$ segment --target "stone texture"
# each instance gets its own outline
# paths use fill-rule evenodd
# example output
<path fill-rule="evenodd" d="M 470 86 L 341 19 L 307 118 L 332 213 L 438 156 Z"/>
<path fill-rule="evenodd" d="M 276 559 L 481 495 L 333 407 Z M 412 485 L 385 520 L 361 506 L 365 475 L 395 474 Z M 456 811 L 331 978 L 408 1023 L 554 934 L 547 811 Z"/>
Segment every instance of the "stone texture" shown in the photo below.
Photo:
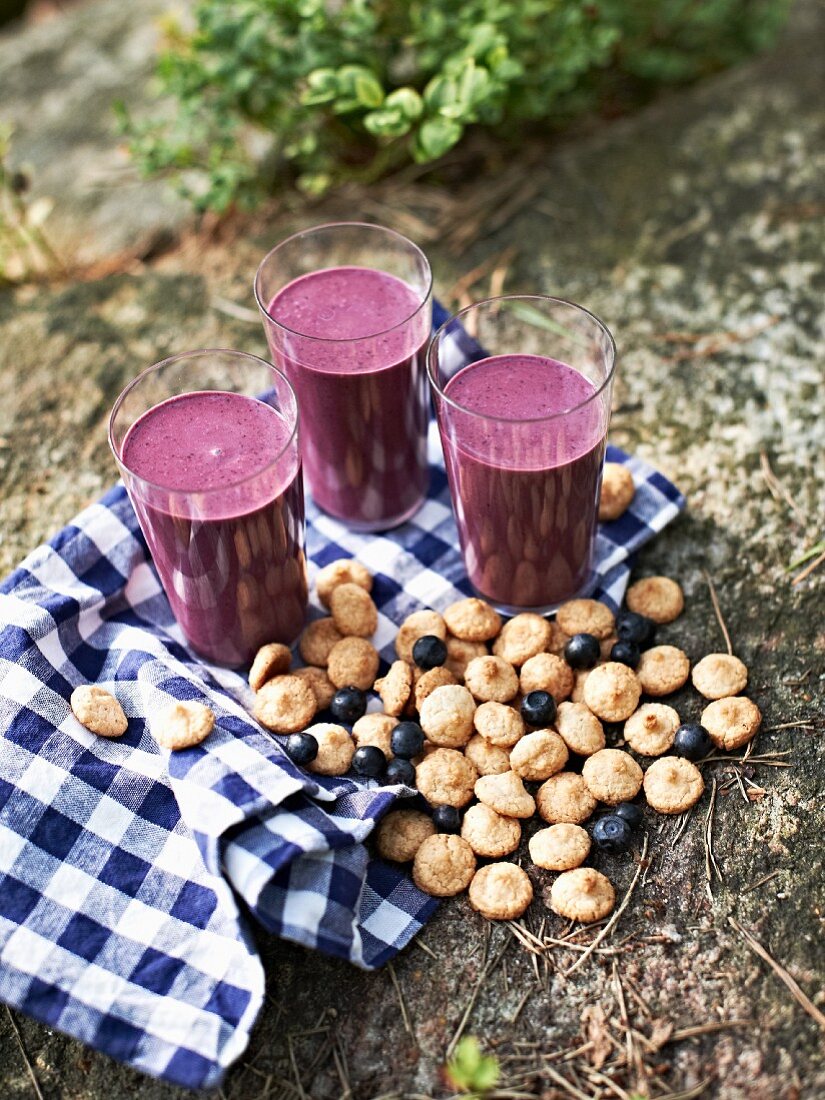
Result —
<path fill-rule="evenodd" d="M 439 286 L 511 244 L 518 248 L 507 289 L 536 289 L 582 300 L 612 324 L 621 350 L 613 438 L 653 462 L 687 492 L 690 510 L 643 553 L 639 570 L 676 576 L 686 589 L 686 614 L 661 634 L 696 658 L 722 644 L 702 570 L 712 574 L 737 652 L 751 669 L 749 692 L 766 715 L 757 750 L 790 751 L 790 769 L 754 767 L 750 778 L 766 790 L 760 800 L 746 804 L 736 786 L 717 797 L 712 844 L 723 875 L 708 897 L 703 840 L 707 794 L 677 841 L 678 823 L 649 819 L 651 863 L 611 943 L 633 936 L 617 957 L 632 1023 L 649 1035 L 654 1020 L 682 1025 L 744 1019 L 752 1023 L 664 1046 L 651 1060 L 673 1093 L 711 1081 L 703 1095 L 732 1100 L 813 1100 L 825 1094 L 820 1031 L 726 922 L 730 914 L 755 933 L 823 1009 L 823 719 L 825 568 L 794 588 L 786 569 L 791 559 L 820 536 L 825 486 L 825 384 L 817 356 L 822 295 L 821 14 L 807 3 L 776 51 L 622 122 L 550 148 L 537 175 L 541 197 L 457 260 L 440 242 L 429 246 Z M 286 1038 L 291 1037 L 306 1096 L 326 1100 L 347 1095 L 341 1076 L 348 1075 L 354 1099 L 444 1095 L 439 1068 L 488 958 L 507 948 L 502 963 L 482 982 L 466 1027 L 500 1055 L 525 1055 L 503 1065 L 522 1091 L 555 1100 L 567 1094 L 538 1073 L 541 1053 L 581 1044 L 585 1008 L 616 1014 L 612 957 L 599 955 L 565 980 L 573 955 L 557 952 L 554 965 L 537 968 L 504 926 L 490 930 L 463 898 L 447 901 L 421 938 L 436 958 L 414 945 L 394 964 L 412 1027 L 406 1030 L 389 971 L 369 974 L 259 934 L 271 995 L 249 1050 L 224 1084 L 226 1100 L 297 1096 Z M 115 472 L 105 441 L 105 416 L 118 389 L 141 367 L 177 349 L 224 344 L 262 353 L 265 345 L 256 320 L 227 316 L 221 300 L 252 307 L 250 282 L 258 256 L 296 222 L 259 219 L 228 242 L 191 241 L 140 272 L 48 288 L 23 288 L 0 296 L 0 572 L 112 481 Z M 139 1076 L 16 1014 L 45 1096 L 84 1099 L 182 1100 L 188 1094 Z M 13 1099 L 32 1093 L 7 1014 L 0 1012 L 0 1093 Z M 631 857 L 597 857 L 622 897 L 636 868 Z M 800 511 L 771 496 L 759 468 L 763 449 Z M 538 927 L 552 875 L 536 871 L 531 927 Z M 702 702 L 687 688 L 672 701 L 684 718 L 698 718 Z M 299 217 L 318 221 L 341 212 L 338 199 Z M 460 191 L 468 206 L 487 186 L 483 178 Z M 720 763 L 705 778 L 723 785 L 731 769 Z M 650 1019 L 628 991 L 632 981 L 647 1003 Z M 558 936 L 563 924 L 548 914 L 545 931 Z M 632 1073 L 620 1082 L 630 1092 L 643 1086 Z"/>
<path fill-rule="evenodd" d="M 65 18 L 54 18 L 21 32 L 10 30 L 0 37 L 0 71 L 2 75 L 2 121 L 14 128 L 10 165 L 27 167 L 32 177 L 32 198 L 48 198 L 55 204 L 45 229 L 61 260 L 69 267 L 89 265 L 120 254 L 142 256 L 172 242 L 175 231 L 191 219 L 191 212 L 165 181 L 141 179 L 118 141 L 113 103 L 122 100 L 139 116 L 157 108 L 150 80 L 158 37 L 157 21 L 163 12 L 183 8 L 187 0 L 97 0 L 73 7 Z"/>

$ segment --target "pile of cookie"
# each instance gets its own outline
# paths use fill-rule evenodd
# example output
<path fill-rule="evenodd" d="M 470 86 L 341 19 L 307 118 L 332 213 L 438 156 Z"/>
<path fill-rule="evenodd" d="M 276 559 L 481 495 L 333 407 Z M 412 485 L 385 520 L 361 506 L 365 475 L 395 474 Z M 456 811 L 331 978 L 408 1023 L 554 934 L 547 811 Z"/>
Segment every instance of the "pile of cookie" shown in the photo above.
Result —
<path fill-rule="evenodd" d="M 296 762 L 321 775 L 355 774 L 416 787 L 430 809 L 394 809 L 381 821 L 376 838 L 378 854 L 391 861 L 411 862 L 414 882 L 432 896 L 450 896 L 468 890 L 471 905 L 491 920 L 521 916 L 533 898 L 532 880 L 519 864 L 501 859 L 519 848 L 524 823 L 538 816 L 544 824 L 528 838 L 529 857 L 537 867 L 559 873 L 550 890 L 550 906 L 563 918 L 585 921 L 602 920 L 615 905 L 615 890 L 605 875 L 584 863 L 593 846 L 616 850 L 626 848 L 643 815 L 635 800 L 642 790 L 648 806 L 663 814 L 679 814 L 699 801 L 705 786 L 696 761 L 712 750 L 741 747 L 755 735 L 762 718 L 756 705 L 741 694 L 749 677 L 744 663 L 725 653 L 708 654 L 692 668 L 685 652 L 671 644 L 654 644 L 657 626 L 673 622 L 685 607 L 681 586 L 667 577 L 647 577 L 628 588 L 626 607 L 617 616 L 601 601 L 577 598 L 560 607 L 554 621 L 526 612 L 503 623 L 497 612 L 479 598 L 461 599 L 440 612 L 421 609 L 403 620 L 395 640 L 396 659 L 379 679 L 379 654 L 370 640 L 378 625 L 370 574 L 361 563 L 349 558 L 328 564 L 317 576 L 317 595 L 330 614 L 307 625 L 298 646 L 306 667 L 291 670 L 291 651 L 278 644 L 263 647 L 252 664 L 253 716 L 268 729 L 287 738 L 283 747 Z M 698 723 L 682 723 L 675 708 L 659 700 L 682 688 L 691 676 L 694 687 L 708 702 Z M 608 748 L 604 725 L 620 746 Z M 588 830 L 584 826 L 601 807 L 603 813 Z M 334 721 L 313 721 L 324 710 Z"/>

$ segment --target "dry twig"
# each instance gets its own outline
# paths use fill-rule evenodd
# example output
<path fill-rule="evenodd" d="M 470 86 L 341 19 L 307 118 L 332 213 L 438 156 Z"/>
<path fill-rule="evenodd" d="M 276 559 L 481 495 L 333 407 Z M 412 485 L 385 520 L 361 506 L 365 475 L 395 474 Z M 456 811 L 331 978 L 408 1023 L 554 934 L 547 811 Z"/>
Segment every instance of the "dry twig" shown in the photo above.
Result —
<path fill-rule="evenodd" d="M 712 839 L 713 818 L 717 794 L 717 783 L 715 777 L 712 782 L 710 801 L 706 817 L 704 835 L 706 882 L 706 888 L 709 900 L 713 903 L 712 885 L 713 871 L 719 882 L 722 882 L 722 875 L 713 852 Z"/>
<path fill-rule="evenodd" d="M 767 452 L 763 448 L 760 452 L 760 469 L 769 491 L 775 500 L 784 502 L 789 508 L 797 521 L 804 530 L 806 526 L 806 518 L 804 513 L 772 469 Z"/>
<path fill-rule="evenodd" d="M 568 977 L 580 967 L 616 925 L 622 914 L 627 907 L 639 878 L 646 865 L 646 858 L 648 847 L 648 836 L 645 834 L 639 862 L 636 871 L 629 887 L 621 903 L 607 923 L 594 938 L 576 962 L 563 973 L 563 977 Z"/>
<path fill-rule="evenodd" d="M 7 1005 L 6 1010 L 19 1048 L 28 1072 L 35 1093 L 39 1100 L 44 1100 L 43 1095 L 38 1082 L 31 1063 L 25 1049 L 20 1031 L 9 1006 Z"/>
<path fill-rule="evenodd" d="M 722 614 L 714 583 L 707 570 L 703 570 L 704 577 L 708 585 L 711 599 L 716 617 L 725 640 L 728 654 L 733 656 L 733 649 L 730 636 Z"/>
<path fill-rule="evenodd" d="M 784 966 L 775 959 L 770 954 L 749 930 L 743 927 L 732 915 L 727 921 L 745 940 L 750 949 L 769 965 L 783 983 L 788 989 L 795 1000 L 823 1031 L 825 1031 L 825 1016 L 803 991 Z"/>

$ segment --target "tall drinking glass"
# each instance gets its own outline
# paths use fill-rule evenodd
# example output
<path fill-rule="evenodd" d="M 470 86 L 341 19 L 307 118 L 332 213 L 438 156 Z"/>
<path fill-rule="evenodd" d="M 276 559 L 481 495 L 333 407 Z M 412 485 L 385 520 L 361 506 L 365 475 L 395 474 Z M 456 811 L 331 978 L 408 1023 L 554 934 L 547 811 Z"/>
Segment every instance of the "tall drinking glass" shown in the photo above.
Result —
<path fill-rule="evenodd" d="M 193 648 L 212 661 L 228 665 L 243 665 L 267 641 L 293 642 L 303 626 L 307 602 L 307 584 L 304 548 L 304 504 L 298 434 L 298 408 L 294 391 L 282 373 L 256 356 L 225 350 L 206 350 L 177 355 L 145 370 L 119 395 L 110 417 L 109 441 L 176 619 Z"/>
<path fill-rule="evenodd" d="M 541 296 L 506 296 L 479 302 L 458 313 L 437 331 L 429 348 L 428 367 L 465 566 L 475 591 L 507 615 L 527 610 L 546 615 L 568 599 L 592 590 L 592 561 L 615 361 L 615 343 L 605 324 L 582 307 L 560 299 Z M 478 344 L 458 330 L 460 325 Z"/>
<path fill-rule="evenodd" d="M 421 505 L 427 490 L 426 436 L 429 410 L 425 363 L 426 345 L 430 335 L 432 277 L 427 259 L 418 247 L 392 230 L 361 223 L 336 223 L 300 232 L 282 242 L 263 259 L 255 279 L 255 291 L 272 357 L 294 385 L 301 411 L 305 470 L 312 497 L 324 511 L 357 531 L 388 529 L 408 519 Z"/>

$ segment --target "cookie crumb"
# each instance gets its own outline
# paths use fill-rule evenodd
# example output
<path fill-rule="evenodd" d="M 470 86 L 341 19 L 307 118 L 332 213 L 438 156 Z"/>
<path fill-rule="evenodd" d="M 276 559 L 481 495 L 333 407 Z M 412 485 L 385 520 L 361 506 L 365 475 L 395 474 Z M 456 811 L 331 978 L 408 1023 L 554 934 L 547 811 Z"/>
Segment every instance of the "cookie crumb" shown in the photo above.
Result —
<path fill-rule="evenodd" d="M 526 789 L 521 778 L 512 770 L 501 774 L 482 776 L 477 780 L 474 790 L 477 798 L 499 814 L 509 817 L 528 818 L 532 816 L 536 807 L 535 801 Z"/>
<path fill-rule="evenodd" d="M 504 703 L 514 698 L 518 691 L 518 678 L 512 665 L 497 655 L 474 658 L 466 667 L 464 678 L 467 687 L 475 698 L 482 702 L 493 701 Z"/>
<path fill-rule="evenodd" d="M 374 690 L 379 694 L 386 713 L 395 716 L 400 716 L 408 703 L 412 691 L 413 681 L 413 674 L 412 669 L 405 661 L 397 660 L 390 667 L 386 676 L 375 681 Z"/>
<path fill-rule="evenodd" d="M 378 652 L 370 642 L 360 637 L 346 637 L 334 645 L 329 654 L 327 669 L 330 679 L 337 689 L 352 686 L 367 691 L 373 686 L 378 670 L 380 661 Z"/>
<path fill-rule="evenodd" d="M 215 722 L 215 714 L 209 707 L 199 701 L 190 700 L 175 702 L 162 713 L 156 723 L 152 723 L 152 731 L 158 744 L 167 749 L 177 751 L 198 745 L 212 732 Z"/>
<path fill-rule="evenodd" d="M 493 654 L 514 666 L 520 666 L 530 658 L 545 650 L 552 637 L 552 628 L 547 620 L 535 613 L 525 612 L 515 616 L 504 625 L 493 646 Z"/>
<path fill-rule="evenodd" d="M 70 699 L 70 707 L 75 717 L 87 730 L 100 736 L 111 738 L 120 736 L 127 731 L 128 721 L 120 703 L 110 692 L 96 685 L 80 685 L 73 690 Z"/>
<path fill-rule="evenodd" d="M 533 888 L 529 878 L 524 870 L 514 863 L 502 861 L 483 867 L 476 872 L 469 886 L 469 899 L 471 906 L 487 918 L 493 920 L 514 920 L 525 912 L 533 898 Z"/>
<path fill-rule="evenodd" d="M 624 514 L 632 502 L 636 491 L 632 474 L 627 466 L 621 463 L 605 462 L 604 467 L 600 495 L 598 518 L 602 522 L 616 520 Z"/>
<path fill-rule="evenodd" d="M 604 748 L 606 744 L 604 732 L 601 722 L 583 702 L 565 702 L 558 705 L 556 724 L 559 733 L 570 751 L 582 756 L 588 756 Z"/>
<path fill-rule="evenodd" d="M 252 714 L 261 725 L 275 733 L 291 733 L 303 730 L 312 720 L 317 710 L 317 700 L 312 687 L 303 679 L 290 675 L 284 675 L 267 681 L 256 694 L 253 704 Z"/>
<path fill-rule="evenodd" d="M 511 770 L 509 755 L 505 749 L 493 744 L 479 734 L 474 734 L 464 748 L 464 753 L 467 759 L 473 764 L 480 775 L 499 774 Z"/>
<path fill-rule="evenodd" d="M 367 638 L 375 633 L 378 623 L 377 609 L 369 593 L 357 584 L 345 583 L 334 587 L 330 597 L 330 607 L 334 624 L 343 636 L 348 637 L 353 636 Z"/>
<path fill-rule="evenodd" d="M 684 596 L 680 585 L 671 579 L 663 576 L 653 576 L 639 580 L 630 586 L 626 595 L 626 605 L 633 612 L 644 615 L 658 624 L 666 624 L 675 620 L 684 609 Z"/>
<path fill-rule="evenodd" d="M 461 835 L 470 845 L 477 857 L 499 858 L 512 852 L 518 847 L 521 837 L 521 825 L 518 819 L 501 815 L 484 803 L 477 803 L 467 809 L 462 822 Z"/>
<path fill-rule="evenodd" d="M 506 749 L 512 748 L 525 733 L 524 721 L 518 711 L 511 706 L 493 701 L 489 701 L 479 705 L 474 714 L 474 726 L 478 733 L 493 745 Z"/>
<path fill-rule="evenodd" d="M 581 633 L 589 633 L 601 641 L 615 632 L 615 618 L 609 607 L 600 601 L 591 599 L 575 599 L 563 604 L 556 613 L 556 620 L 560 628 L 569 636 Z"/>
<path fill-rule="evenodd" d="M 559 915 L 569 920 L 579 921 L 587 923 L 603 919 L 611 912 L 615 904 L 615 890 L 605 875 L 592 868 L 579 867 L 560 874 L 551 887 L 550 906 Z"/>
<path fill-rule="evenodd" d="M 580 866 L 588 856 L 591 846 L 591 840 L 587 831 L 579 825 L 568 823 L 559 823 L 540 830 L 531 837 L 528 843 L 530 856 L 535 865 L 544 869 L 555 871 L 564 871 Z"/>
<path fill-rule="evenodd" d="M 316 591 L 321 604 L 329 608 L 332 593 L 336 587 L 346 583 L 356 584 L 368 593 L 372 590 L 373 579 L 368 570 L 359 562 L 354 559 L 339 559 L 330 563 L 321 569 L 316 579 Z"/>
<path fill-rule="evenodd" d="M 468 804 L 473 796 L 474 786 L 478 778 L 478 772 L 469 759 L 456 749 L 436 748 L 426 754 L 416 768 L 416 786 L 423 797 L 432 805 L 445 804 L 460 808 Z"/>
<path fill-rule="evenodd" d="M 288 647 L 279 643 L 270 643 L 259 649 L 251 665 L 248 681 L 251 688 L 255 691 L 259 690 L 265 682 L 277 675 L 284 674 L 289 671 L 291 663 L 291 652 Z"/>
<path fill-rule="evenodd" d="M 450 748 L 456 748 L 466 745 L 473 733 L 473 720 L 476 708 L 472 695 L 466 687 L 459 685 L 446 685 L 437 688 L 424 700 L 420 712 L 420 725 L 429 741 L 437 745 Z"/>
<path fill-rule="evenodd" d="M 471 597 L 453 603 L 444 610 L 443 617 L 448 630 L 458 639 L 473 642 L 483 642 L 493 639 L 501 630 L 501 618 L 491 606 L 478 598 Z"/>
<path fill-rule="evenodd" d="M 686 683 L 690 672 L 690 663 L 686 654 L 676 647 L 669 645 L 658 645 L 643 652 L 635 673 L 645 693 L 655 697 L 665 696 L 676 691 Z"/>
<path fill-rule="evenodd" d="M 562 770 L 568 761 L 568 750 L 561 736 L 554 731 L 546 729 L 526 734 L 513 748 L 510 754 L 511 769 L 525 780 L 543 781 Z"/>
<path fill-rule="evenodd" d="M 714 700 L 738 695 L 745 689 L 748 679 L 748 669 L 740 659 L 726 653 L 714 653 L 704 656 L 694 667 L 691 674 L 693 684 L 697 691 L 707 699 Z"/>
<path fill-rule="evenodd" d="M 627 753 L 617 749 L 606 748 L 586 758 L 582 770 L 582 777 L 594 798 L 611 805 L 633 800 L 641 788 L 643 780 L 643 772 L 637 762 Z"/>
<path fill-rule="evenodd" d="M 417 850 L 413 865 L 413 879 L 417 887 L 429 895 L 444 897 L 457 895 L 468 887 L 476 870 L 476 860 L 470 845 L 459 836 L 438 833 L 425 839 Z"/>
<path fill-rule="evenodd" d="M 540 817 L 550 824 L 565 823 L 580 824 L 588 819 L 596 809 L 596 800 L 590 791 L 581 775 L 571 772 L 560 772 L 543 783 L 536 793 L 536 804 Z"/>
<path fill-rule="evenodd" d="M 702 713 L 700 721 L 707 731 L 718 749 L 729 750 L 742 747 L 754 738 L 761 724 L 762 716 L 758 706 L 744 696 L 723 698 L 709 703 Z"/>
<path fill-rule="evenodd" d="M 331 617 L 323 617 L 307 624 L 299 639 L 299 652 L 306 664 L 318 667 L 327 667 L 329 655 L 335 644 L 344 638 Z"/>
<path fill-rule="evenodd" d="M 432 635 L 446 642 L 447 632 L 446 625 L 442 616 L 433 610 L 421 610 L 411 613 L 402 623 L 395 638 L 395 647 L 398 658 L 412 665 L 413 661 L 412 649 L 415 643 L 420 637 Z"/>
<path fill-rule="evenodd" d="M 641 755 L 658 756 L 666 752 L 672 747 L 676 731 L 680 723 L 680 718 L 675 709 L 664 704 L 649 703 L 644 704 L 627 719 L 624 729 L 624 737 L 630 748 Z"/>
<path fill-rule="evenodd" d="M 657 812 L 665 814 L 679 814 L 693 806 L 700 798 L 704 789 L 704 783 L 700 770 L 690 761 L 681 757 L 669 756 L 654 761 L 647 770 L 644 777 L 644 792 L 648 802 Z"/>
<path fill-rule="evenodd" d="M 318 743 L 318 753 L 314 760 L 309 763 L 308 768 L 312 772 L 327 776 L 342 776 L 349 770 L 355 750 L 355 745 L 348 731 L 342 726 L 329 723 L 319 723 L 309 727 L 306 732 L 315 737 Z"/>
<path fill-rule="evenodd" d="M 400 809 L 389 812 L 379 824 L 376 835 L 378 853 L 382 858 L 395 862 L 405 863 L 413 860 L 421 844 L 429 837 L 435 835 L 435 827 L 429 815 L 421 811 L 409 809 Z"/>
<path fill-rule="evenodd" d="M 583 702 L 600 719 L 610 722 L 625 721 L 637 708 L 641 694 L 642 686 L 638 677 L 630 668 L 617 662 L 608 662 L 589 671 L 583 690 Z"/>

